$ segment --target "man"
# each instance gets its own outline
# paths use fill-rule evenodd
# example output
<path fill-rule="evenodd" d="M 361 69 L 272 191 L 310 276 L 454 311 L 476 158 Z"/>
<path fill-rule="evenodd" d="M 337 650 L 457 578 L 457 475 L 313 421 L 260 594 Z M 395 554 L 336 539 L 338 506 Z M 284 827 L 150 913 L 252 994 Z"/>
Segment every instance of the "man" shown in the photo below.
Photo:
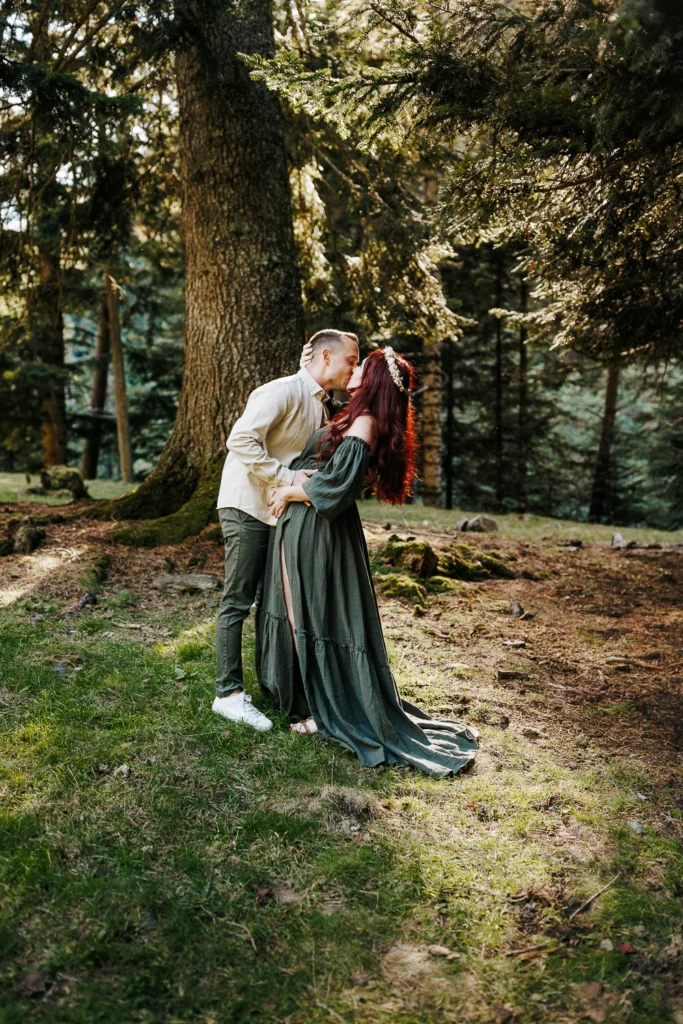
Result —
<path fill-rule="evenodd" d="M 213 711 L 233 721 L 242 721 L 261 731 L 269 730 L 273 723 L 255 708 L 244 691 L 241 654 L 242 626 L 256 597 L 264 572 L 270 533 L 277 521 L 270 513 L 268 503 L 269 491 L 276 486 L 303 483 L 312 471 L 293 471 L 288 467 L 302 451 L 310 437 L 329 417 L 332 410 L 328 391 L 345 389 L 359 360 L 358 338 L 353 334 L 327 329 L 311 337 L 312 360 L 295 375 L 276 379 L 258 388 L 250 395 L 244 412 L 234 425 L 227 442 L 229 452 L 224 466 L 217 505 L 225 544 L 225 582 L 216 626 L 217 680 Z"/>

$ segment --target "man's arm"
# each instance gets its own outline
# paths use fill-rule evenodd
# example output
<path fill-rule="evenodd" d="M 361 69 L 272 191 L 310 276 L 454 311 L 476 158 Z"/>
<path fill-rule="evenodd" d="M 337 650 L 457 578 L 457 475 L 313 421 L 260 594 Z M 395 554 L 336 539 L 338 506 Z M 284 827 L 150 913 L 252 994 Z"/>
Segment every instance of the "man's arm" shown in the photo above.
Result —
<path fill-rule="evenodd" d="M 250 395 L 244 413 L 235 423 L 227 441 L 227 447 L 245 467 L 249 472 L 265 484 L 273 486 L 290 485 L 294 483 L 296 474 L 273 457 L 269 455 L 266 446 L 266 438 L 269 431 L 281 421 L 288 408 L 289 396 L 285 387 L 281 386 L 264 390 L 260 388 Z"/>

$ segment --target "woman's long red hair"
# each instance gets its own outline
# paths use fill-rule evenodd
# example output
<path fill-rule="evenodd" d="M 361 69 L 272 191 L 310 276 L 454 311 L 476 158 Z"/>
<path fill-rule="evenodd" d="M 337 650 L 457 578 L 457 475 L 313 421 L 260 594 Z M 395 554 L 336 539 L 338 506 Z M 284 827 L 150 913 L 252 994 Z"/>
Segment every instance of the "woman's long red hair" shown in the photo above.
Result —
<path fill-rule="evenodd" d="M 378 349 L 371 352 L 365 360 L 361 385 L 352 395 L 348 403 L 333 419 L 318 445 L 318 458 L 333 454 L 341 442 L 343 432 L 347 430 L 357 417 L 369 412 L 376 422 L 377 432 L 375 451 L 370 466 L 374 491 L 381 500 L 394 504 L 402 504 L 411 493 L 416 476 L 417 440 L 414 409 L 407 392 L 414 387 L 415 373 L 411 364 L 396 352 L 395 360 L 405 391 L 401 391 L 391 376 L 388 364 L 382 350 Z"/>

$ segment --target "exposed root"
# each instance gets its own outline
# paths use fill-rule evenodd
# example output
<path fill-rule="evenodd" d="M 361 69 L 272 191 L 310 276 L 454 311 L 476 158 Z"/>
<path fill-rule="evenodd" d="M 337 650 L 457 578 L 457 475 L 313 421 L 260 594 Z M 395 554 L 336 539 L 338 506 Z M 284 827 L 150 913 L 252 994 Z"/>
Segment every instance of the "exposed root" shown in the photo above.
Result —
<path fill-rule="evenodd" d="M 176 544 L 188 537 L 197 535 L 212 521 L 216 520 L 216 500 L 222 467 L 222 459 L 211 461 L 203 471 L 198 484 L 188 501 L 171 514 L 134 526 L 121 527 L 112 533 L 110 539 L 117 543 L 131 546 L 152 547 Z"/>

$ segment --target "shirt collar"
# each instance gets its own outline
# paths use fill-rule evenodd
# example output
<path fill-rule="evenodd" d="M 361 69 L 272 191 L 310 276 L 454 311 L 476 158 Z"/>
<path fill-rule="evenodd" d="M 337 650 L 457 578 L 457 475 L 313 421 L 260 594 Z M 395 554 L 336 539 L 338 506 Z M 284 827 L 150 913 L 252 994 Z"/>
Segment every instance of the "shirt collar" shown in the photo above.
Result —
<path fill-rule="evenodd" d="M 320 385 L 305 368 L 301 368 L 298 372 L 298 376 L 303 382 L 310 394 L 314 397 L 322 399 L 325 395 L 325 391 Z"/>

